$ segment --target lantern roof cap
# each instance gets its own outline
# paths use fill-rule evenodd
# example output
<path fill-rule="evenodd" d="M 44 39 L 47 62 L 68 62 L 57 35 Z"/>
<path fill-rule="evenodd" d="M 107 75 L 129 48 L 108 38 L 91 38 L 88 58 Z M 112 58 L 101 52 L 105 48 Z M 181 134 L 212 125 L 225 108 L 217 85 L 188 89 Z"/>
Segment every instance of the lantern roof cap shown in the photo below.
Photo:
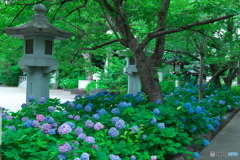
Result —
<path fill-rule="evenodd" d="M 9 35 L 13 37 L 24 39 L 24 36 L 28 35 L 39 34 L 44 35 L 48 35 L 56 38 L 54 39 L 57 40 L 61 40 L 70 38 L 72 36 L 72 32 L 70 32 L 59 29 L 48 22 L 48 20 L 46 16 L 44 15 L 46 11 L 46 7 L 45 6 L 41 4 L 38 4 L 33 7 L 33 9 L 35 13 L 36 14 L 32 16 L 30 21 L 25 24 L 15 27 L 7 27 L 5 28 L 5 32 Z"/>
<path fill-rule="evenodd" d="M 185 65 L 189 65 L 190 63 L 184 60 L 183 59 L 183 58 L 176 56 L 171 60 L 165 62 L 165 63 L 170 65 L 174 63 L 184 64 Z"/>

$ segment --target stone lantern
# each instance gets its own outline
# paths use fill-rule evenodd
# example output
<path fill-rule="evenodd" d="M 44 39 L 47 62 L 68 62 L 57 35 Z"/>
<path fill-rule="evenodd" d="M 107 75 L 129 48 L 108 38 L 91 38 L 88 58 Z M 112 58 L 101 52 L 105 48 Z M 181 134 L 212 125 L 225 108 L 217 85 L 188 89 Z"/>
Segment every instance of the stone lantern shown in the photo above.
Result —
<path fill-rule="evenodd" d="M 72 34 L 71 32 L 67 32 L 59 29 L 49 23 L 47 17 L 43 14 L 45 14 L 46 10 L 45 6 L 41 4 L 38 4 L 33 7 L 35 14 L 31 17 L 31 21 L 27 23 L 17 27 L 9 27 L 5 28 L 5 32 L 10 36 L 18 38 L 24 39 L 24 54 L 18 63 L 22 71 L 27 73 L 27 97 L 33 95 L 37 98 L 45 97 L 48 98 L 49 96 L 49 86 L 50 76 L 49 78 L 50 73 L 56 71 L 58 66 L 58 61 L 54 59 L 54 40 L 62 40 L 70 38 Z"/>
<path fill-rule="evenodd" d="M 124 74 L 128 76 L 128 94 L 132 94 L 136 95 L 137 93 L 141 91 L 141 85 L 137 69 L 136 67 L 134 58 L 127 58 L 127 65 L 124 69 Z"/>

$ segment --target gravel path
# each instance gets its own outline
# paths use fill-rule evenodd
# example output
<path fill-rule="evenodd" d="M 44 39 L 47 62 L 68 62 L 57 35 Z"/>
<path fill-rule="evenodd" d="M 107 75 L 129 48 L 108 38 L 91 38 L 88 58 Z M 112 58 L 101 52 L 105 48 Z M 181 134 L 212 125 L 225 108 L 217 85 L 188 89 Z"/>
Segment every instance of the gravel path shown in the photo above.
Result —
<path fill-rule="evenodd" d="M 25 103 L 26 99 L 26 90 L 25 88 L 13 87 L 8 87 L 0 86 L 0 107 L 3 107 L 10 110 L 11 111 L 15 112 L 20 109 L 22 104 Z M 61 90 L 57 89 L 54 90 L 50 90 L 50 98 L 58 98 L 62 101 L 61 102 L 69 101 L 73 101 L 75 96 L 76 95 L 72 94 L 68 91 Z"/>

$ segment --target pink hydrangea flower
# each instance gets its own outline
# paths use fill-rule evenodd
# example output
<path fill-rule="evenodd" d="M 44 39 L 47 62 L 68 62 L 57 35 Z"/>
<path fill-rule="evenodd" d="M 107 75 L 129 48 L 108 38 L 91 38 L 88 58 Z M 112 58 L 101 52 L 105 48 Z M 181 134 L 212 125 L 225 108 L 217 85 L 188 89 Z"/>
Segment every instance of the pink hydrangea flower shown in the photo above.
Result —
<path fill-rule="evenodd" d="M 45 118 L 42 114 L 40 114 L 36 116 L 36 120 L 40 122 L 44 121 L 44 117 Z"/>
<path fill-rule="evenodd" d="M 153 156 L 151 156 L 151 160 L 157 160 L 157 156 L 155 155 Z"/>

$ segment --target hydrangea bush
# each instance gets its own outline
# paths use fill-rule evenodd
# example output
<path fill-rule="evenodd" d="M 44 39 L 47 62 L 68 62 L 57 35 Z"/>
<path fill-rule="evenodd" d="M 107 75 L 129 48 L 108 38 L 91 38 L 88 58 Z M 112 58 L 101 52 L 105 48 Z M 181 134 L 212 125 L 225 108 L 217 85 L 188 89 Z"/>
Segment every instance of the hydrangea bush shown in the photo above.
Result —
<path fill-rule="evenodd" d="M 130 94 L 126 95 L 113 95 L 106 91 L 95 95 L 87 95 L 85 96 L 77 95 L 74 101 L 68 101 L 61 104 L 59 99 L 47 99 L 43 97 L 38 100 L 31 96 L 29 105 L 22 105 L 21 111 L 13 113 L 3 109 L 3 127 L 2 158 L 5 160 L 19 159 L 29 160 L 40 159 L 81 160 L 95 159 L 104 160 L 115 160 L 154 159 L 163 160 L 180 153 L 189 154 L 189 159 L 195 157 L 199 157 L 199 153 L 187 151 L 186 147 L 194 141 L 198 143 L 204 147 L 210 144 L 209 140 L 198 138 L 200 134 L 204 134 L 210 131 L 214 132 L 216 127 L 220 125 L 221 121 L 226 118 L 225 115 L 227 111 L 237 107 L 240 100 L 239 96 L 232 95 L 231 91 L 222 89 L 214 90 L 200 102 L 195 98 L 197 94 L 197 85 L 189 84 L 178 89 L 168 95 L 164 95 L 164 102 L 148 103 L 144 94 L 140 93 L 134 96 Z"/>

